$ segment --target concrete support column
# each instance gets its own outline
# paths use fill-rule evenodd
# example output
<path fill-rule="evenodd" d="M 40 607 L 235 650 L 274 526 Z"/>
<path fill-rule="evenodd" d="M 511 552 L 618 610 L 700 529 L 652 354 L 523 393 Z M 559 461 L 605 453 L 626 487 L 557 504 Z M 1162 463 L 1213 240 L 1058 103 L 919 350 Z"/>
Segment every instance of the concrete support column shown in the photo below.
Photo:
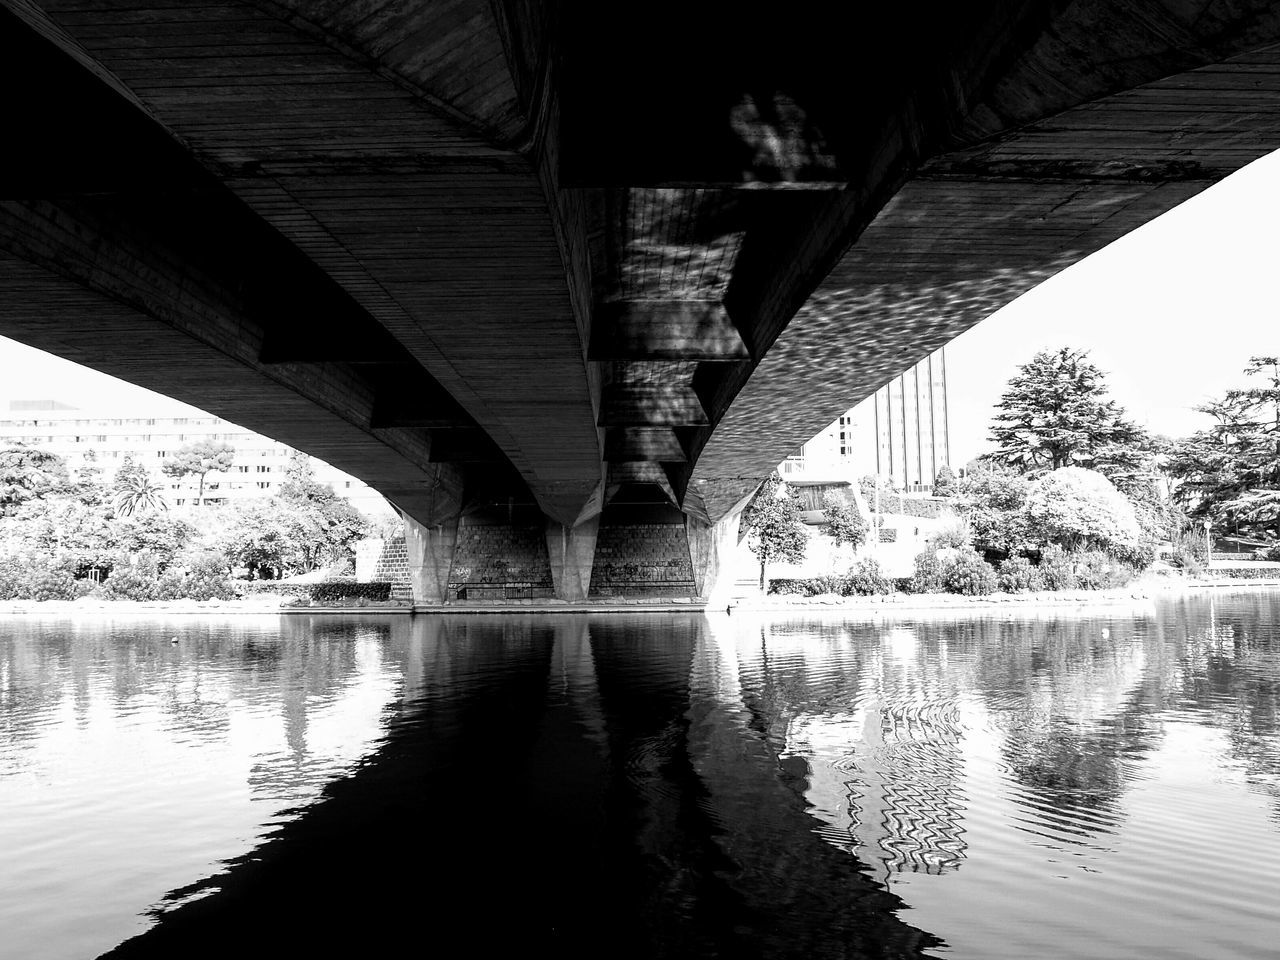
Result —
<path fill-rule="evenodd" d="M 457 541 L 459 519 L 454 517 L 432 527 L 422 525 L 406 515 L 404 521 L 410 580 L 414 603 L 444 603 L 447 599 L 447 588 Z"/>
<path fill-rule="evenodd" d="M 738 543 L 742 509 L 736 509 L 712 524 L 690 515 L 686 515 L 686 529 L 695 584 L 699 596 L 706 599 L 710 610 L 726 604 L 733 584 L 730 576 L 721 576 L 722 572 L 729 564 L 730 557 Z"/>
<path fill-rule="evenodd" d="M 545 531 L 548 554 L 556 598 L 569 601 L 581 601 L 587 598 L 590 586 L 594 556 L 600 518 L 598 514 L 571 527 L 548 518 Z"/>

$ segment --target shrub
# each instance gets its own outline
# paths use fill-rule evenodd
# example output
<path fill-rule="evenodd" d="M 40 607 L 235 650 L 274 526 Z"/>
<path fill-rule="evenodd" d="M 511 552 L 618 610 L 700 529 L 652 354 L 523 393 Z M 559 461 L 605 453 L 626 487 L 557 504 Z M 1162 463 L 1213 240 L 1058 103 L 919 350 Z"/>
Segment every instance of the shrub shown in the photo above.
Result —
<path fill-rule="evenodd" d="M 1254 552 L 1255 559 L 1265 561 L 1280 561 L 1280 543 L 1275 543 L 1266 547 L 1260 548 Z"/>
<path fill-rule="evenodd" d="M 784 595 L 808 595 L 806 586 L 810 581 L 786 578 L 769 580 L 768 590 L 769 594 Z"/>
<path fill-rule="evenodd" d="M 968 524 L 964 519 L 954 515 L 946 516 L 938 529 L 928 540 L 929 544 L 935 549 L 951 547 L 963 550 L 969 548 L 972 542 L 972 536 Z"/>
<path fill-rule="evenodd" d="M 1073 467 L 1065 467 L 1047 474 L 1033 483 L 1026 500 L 1026 515 L 1039 536 L 1068 549 L 1140 550 L 1141 532 L 1132 503 L 1103 475 L 1095 471 Z"/>
<path fill-rule="evenodd" d="M 321 603 L 349 600 L 385 601 L 390 598 L 392 584 L 388 582 L 355 583 L 338 581 L 311 585 L 310 600 Z"/>
<path fill-rule="evenodd" d="M 1042 550 L 1040 563 L 1038 568 L 1044 583 L 1045 589 L 1059 591 L 1077 589 L 1078 583 L 1070 556 L 1067 552 L 1057 545 L 1050 545 Z"/>
<path fill-rule="evenodd" d="M 1082 589 L 1109 589 L 1123 587 L 1133 579 L 1134 571 L 1129 565 L 1114 559 L 1099 551 L 1083 551 L 1075 557 L 1075 570 L 1078 587 Z"/>
<path fill-rule="evenodd" d="M 1038 568 L 1026 557 L 1019 556 L 1008 558 L 1000 564 L 997 573 L 997 582 L 999 590 L 1009 593 L 1040 591 L 1044 589 L 1044 580 Z"/>
<path fill-rule="evenodd" d="M 105 598 L 115 600 L 155 601 L 161 598 L 161 578 L 158 561 L 152 554 L 140 553 L 133 557 L 131 561 L 122 560 L 114 565 L 111 574 L 102 584 L 102 594 Z"/>
<path fill-rule="evenodd" d="M 59 600 L 71 600 L 76 598 L 76 581 L 70 569 L 55 562 L 46 562 L 33 564 L 20 579 L 18 585 L 18 598 L 38 601 Z"/>
<path fill-rule="evenodd" d="M 949 592 L 973 596 L 991 594 L 996 588 L 996 577 L 994 569 L 974 550 L 959 553 L 941 563 L 941 575 L 944 586 Z"/>
<path fill-rule="evenodd" d="M 943 592 L 944 587 L 942 576 L 942 565 L 933 549 L 926 549 L 915 557 L 915 572 L 908 584 L 909 592 L 918 594 Z"/>
<path fill-rule="evenodd" d="M 868 557 L 860 560 L 852 567 L 846 577 L 848 595 L 880 595 L 892 592 L 893 584 L 884 574 L 876 558 Z"/>
<path fill-rule="evenodd" d="M 20 598 L 23 565 L 18 557 L 7 556 L 9 557 L 0 557 L 0 600 L 11 600 Z"/>
<path fill-rule="evenodd" d="M 73 599 L 78 599 L 86 597 L 101 597 L 102 593 L 99 582 L 87 579 L 78 579 L 73 581 L 72 588 Z"/>
<path fill-rule="evenodd" d="M 800 581 L 805 596 L 816 596 L 825 594 L 848 595 L 848 585 L 846 579 L 832 574 Z"/>

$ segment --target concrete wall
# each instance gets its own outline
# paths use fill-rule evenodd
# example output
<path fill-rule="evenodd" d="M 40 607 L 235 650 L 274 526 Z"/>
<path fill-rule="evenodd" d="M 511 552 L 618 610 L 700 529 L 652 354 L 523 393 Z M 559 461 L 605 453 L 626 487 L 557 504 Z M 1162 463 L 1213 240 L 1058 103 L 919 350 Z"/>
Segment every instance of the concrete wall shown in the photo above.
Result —
<path fill-rule="evenodd" d="M 509 525 L 469 522 L 465 517 L 460 523 L 457 543 L 449 581 L 450 599 L 458 598 L 460 590 L 467 590 L 467 600 L 488 600 L 513 598 L 544 598 L 553 596 L 551 572 L 545 538 L 541 525 Z"/>
<path fill-rule="evenodd" d="M 466 517 L 459 523 L 458 538 L 449 579 L 449 600 L 476 601 L 552 597 L 554 593 L 545 536 L 542 526 L 469 521 Z M 598 533 L 589 596 L 692 596 L 696 592 L 685 525 L 663 522 L 602 523 Z M 394 596 L 407 596 L 410 584 L 407 549 L 403 538 L 386 541 L 371 539 L 357 545 L 357 580 L 364 581 L 392 581 Z"/>
<path fill-rule="evenodd" d="M 695 591 L 687 534 L 684 524 L 654 523 L 602 524 L 598 533 L 590 589 L 590 596 L 692 596 Z"/>

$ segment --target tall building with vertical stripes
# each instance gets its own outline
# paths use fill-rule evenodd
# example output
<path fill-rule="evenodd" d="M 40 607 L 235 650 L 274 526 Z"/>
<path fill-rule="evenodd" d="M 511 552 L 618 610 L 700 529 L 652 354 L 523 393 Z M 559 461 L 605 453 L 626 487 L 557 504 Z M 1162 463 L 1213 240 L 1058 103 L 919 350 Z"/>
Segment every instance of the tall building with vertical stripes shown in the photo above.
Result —
<path fill-rule="evenodd" d="M 780 466 L 782 476 L 799 479 L 802 474 L 878 475 L 905 492 L 929 493 L 940 467 L 950 464 L 950 455 L 945 348 L 941 348 L 879 389 L 875 394 L 841 416 Z"/>

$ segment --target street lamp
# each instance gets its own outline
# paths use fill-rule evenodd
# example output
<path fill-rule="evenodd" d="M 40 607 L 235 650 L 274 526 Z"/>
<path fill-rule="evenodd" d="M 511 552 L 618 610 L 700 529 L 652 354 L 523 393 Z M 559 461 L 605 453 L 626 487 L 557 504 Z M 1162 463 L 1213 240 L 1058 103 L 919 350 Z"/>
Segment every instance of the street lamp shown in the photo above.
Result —
<path fill-rule="evenodd" d="M 1212 547 L 1210 535 L 1211 521 L 1207 518 L 1202 521 L 1204 526 L 1206 543 L 1206 568 L 1210 566 L 1212 561 Z"/>

